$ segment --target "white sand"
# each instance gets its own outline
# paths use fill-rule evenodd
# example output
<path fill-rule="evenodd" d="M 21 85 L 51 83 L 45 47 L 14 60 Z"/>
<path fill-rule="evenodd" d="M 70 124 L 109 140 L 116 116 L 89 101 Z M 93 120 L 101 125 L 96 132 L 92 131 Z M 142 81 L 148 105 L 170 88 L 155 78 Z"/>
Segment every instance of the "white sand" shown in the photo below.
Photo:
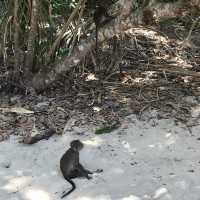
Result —
<path fill-rule="evenodd" d="M 86 134 L 78 136 L 74 131 L 68 131 L 62 136 L 54 136 L 47 141 L 41 141 L 33 145 L 26 145 L 18 143 L 17 138 L 12 136 L 10 140 L 0 143 L 0 200 L 59 200 L 62 192 L 72 188 L 63 178 L 59 170 L 59 160 L 62 155 L 69 146 L 69 142 L 73 139 L 81 139 L 85 144 L 85 148 L 81 154 L 81 159 L 84 166 L 89 169 L 94 170 L 98 168 L 103 168 L 104 172 L 100 174 L 94 174 L 92 180 L 80 179 L 75 179 L 77 189 L 64 199 L 73 200 L 144 200 L 148 199 L 171 200 L 200 200 L 200 140 L 196 139 L 200 137 L 200 127 L 193 127 L 191 136 L 187 128 L 179 126 L 175 126 L 173 120 L 165 120 L 146 122 L 138 121 L 133 115 L 125 119 L 121 128 L 111 133 L 98 136 L 94 134 L 94 127 L 86 128 L 82 132 L 88 131 Z M 6 168 L 7 164 L 11 167 Z"/>

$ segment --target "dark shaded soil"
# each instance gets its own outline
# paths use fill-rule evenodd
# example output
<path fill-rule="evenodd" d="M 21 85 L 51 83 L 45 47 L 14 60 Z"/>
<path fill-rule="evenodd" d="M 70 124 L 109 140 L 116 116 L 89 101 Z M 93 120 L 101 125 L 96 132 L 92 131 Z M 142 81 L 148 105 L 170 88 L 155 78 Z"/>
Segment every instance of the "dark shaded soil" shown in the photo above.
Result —
<path fill-rule="evenodd" d="M 178 37 L 174 29 L 168 29 L 156 31 L 152 28 L 141 28 L 139 29 L 133 29 L 126 33 L 126 37 L 118 41 L 118 50 L 114 53 L 111 45 L 103 45 L 101 52 L 98 58 L 101 68 L 94 73 L 92 61 L 90 57 L 86 58 L 85 69 L 78 67 L 69 74 L 66 74 L 50 88 L 41 94 L 27 93 L 5 75 L 6 69 L 1 71 L 0 88 L 0 129 L 1 140 L 6 139 L 8 135 L 13 134 L 22 136 L 32 134 L 34 131 L 41 132 L 52 128 L 56 130 L 57 134 L 61 134 L 67 121 L 75 116 L 79 119 L 75 123 L 76 126 L 92 123 L 98 125 L 103 125 L 119 123 L 124 116 L 132 114 L 136 114 L 141 120 L 149 120 L 152 116 L 152 111 L 156 111 L 155 117 L 159 119 L 164 118 L 173 118 L 189 127 L 188 123 L 191 119 L 193 109 L 197 107 L 199 103 L 200 85 L 200 60 L 199 47 L 200 35 L 198 31 L 194 31 L 191 38 L 190 46 L 186 45 L 181 40 L 185 38 Z M 34 112 L 31 114 L 25 114 L 20 111 L 14 112 L 10 109 L 14 107 L 17 108 L 21 107 Z M 194 121 L 200 116 L 196 115 Z"/>

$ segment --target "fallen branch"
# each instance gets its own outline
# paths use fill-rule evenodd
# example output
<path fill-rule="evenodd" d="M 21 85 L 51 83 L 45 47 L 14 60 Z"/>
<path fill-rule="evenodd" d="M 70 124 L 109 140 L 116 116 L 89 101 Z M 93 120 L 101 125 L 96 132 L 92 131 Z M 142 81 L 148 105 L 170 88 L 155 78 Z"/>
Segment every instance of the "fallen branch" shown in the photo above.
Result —
<path fill-rule="evenodd" d="M 55 134 L 57 132 L 53 129 L 50 129 L 44 132 L 46 133 L 43 134 L 37 134 L 33 136 L 28 136 L 22 139 L 24 140 L 20 141 L 25 144 L 34 144 L 41 140 L 46 139 L 44 140 L 48 140 L 51 136 Z"/>
<path fill-rule="evenodd" d="M 151 68 L 153 65 L 155 68 L 155 70 L 162 71 L 170 73 L 178 74 L 186 76 L 200 77 L 200 72 L 195 72 L 191 70 L 185 69 L 187 67 L 182 66 L 166 64 L 160 65 L 154 65 L 150 64 Z"/>
<path fill-rule="evenodd" d="M 170 73 L 182 75 L 187 76 L 200 77 L 200 73 L 199 72 L 189 71 L 191 70 L 177 69 L 178 68 L 174 69 L 163 69 L 159 68 L 158 70 L 160 71 L 164 71 Z"/>

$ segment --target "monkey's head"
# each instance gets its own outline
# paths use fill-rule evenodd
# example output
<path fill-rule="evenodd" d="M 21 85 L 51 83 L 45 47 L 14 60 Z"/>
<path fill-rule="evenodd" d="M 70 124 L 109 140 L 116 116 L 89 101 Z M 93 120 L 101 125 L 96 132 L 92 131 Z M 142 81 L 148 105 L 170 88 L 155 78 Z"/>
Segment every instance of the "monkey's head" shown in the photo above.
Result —
<path fill-rule="evenodd" d="M 72 142 L 71 140 L 70 146 L 73 150 L 78 151 L 79 151 L 84 147 L 83 143 L 79 140 L 73 140 Z"/>

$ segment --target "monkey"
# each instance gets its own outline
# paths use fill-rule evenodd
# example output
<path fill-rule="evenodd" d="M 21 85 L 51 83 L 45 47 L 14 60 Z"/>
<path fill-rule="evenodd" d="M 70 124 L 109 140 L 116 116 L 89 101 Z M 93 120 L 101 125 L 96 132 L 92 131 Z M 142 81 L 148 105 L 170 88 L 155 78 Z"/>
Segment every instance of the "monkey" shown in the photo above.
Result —
<path fill-rule="evenodd" d="M 94 22 L 96 27 L 96 54 L 99 54 L 97 53 L 98 49 L 98 34 L 99 28 L 103 26 L 114 18 L 114 17 L 109 15 L 106 8 L 104 6 L 100 5 L 96 5 L 95 11 L 93 17 Z"/>
<path fill-rule="evenodd" d="M 92 178 L 89 174 L 93 174 L 94 173 L 84 168 L 80 163 L 79 158 L 79 154 L 80 150 L 82 150 L 84 146 L 82 142 L 79 140 L 74 140 L 70 142 L 70 147 L 64 154 L 61 158 L 60 161 L 60 168 L 64 178 L 72 185 L 72 187 L 69 191 L 64 193 L 61 197 L 62 198 L 63 198 L 68 195 L 76 189 L 76 185 L 75 184 L 71 179 L 79 177 L 84 177 L 88 179 L 88 180 Z M 99 169 L 98 170 L 94 171 L 99 173 L 103 171 L 104 170 Z"/>
<path fill-rule="evenodd" d="M 78 140 L 74 140 L 70 143 L 70 147 L 61 158 L 60 163 L 60 168 L 62 173 L 64 177 L 72 186 L 71 190 L 70 190 L 62 195 L 61 198 L 63 198 L 68 195 L 76 189 L 76 185 L 75 184 L 71 179 L 79 177 L 87 177 L 85 178 L 90 179 L 92 178 L 88 175 L 93 173 L 88 170 L 84 169 L 84 167 L 80 164 L 79 159 L 79 154 L 80 150 L 82 150 L 84 145 L 83 144 L 83 143 Z"/>

